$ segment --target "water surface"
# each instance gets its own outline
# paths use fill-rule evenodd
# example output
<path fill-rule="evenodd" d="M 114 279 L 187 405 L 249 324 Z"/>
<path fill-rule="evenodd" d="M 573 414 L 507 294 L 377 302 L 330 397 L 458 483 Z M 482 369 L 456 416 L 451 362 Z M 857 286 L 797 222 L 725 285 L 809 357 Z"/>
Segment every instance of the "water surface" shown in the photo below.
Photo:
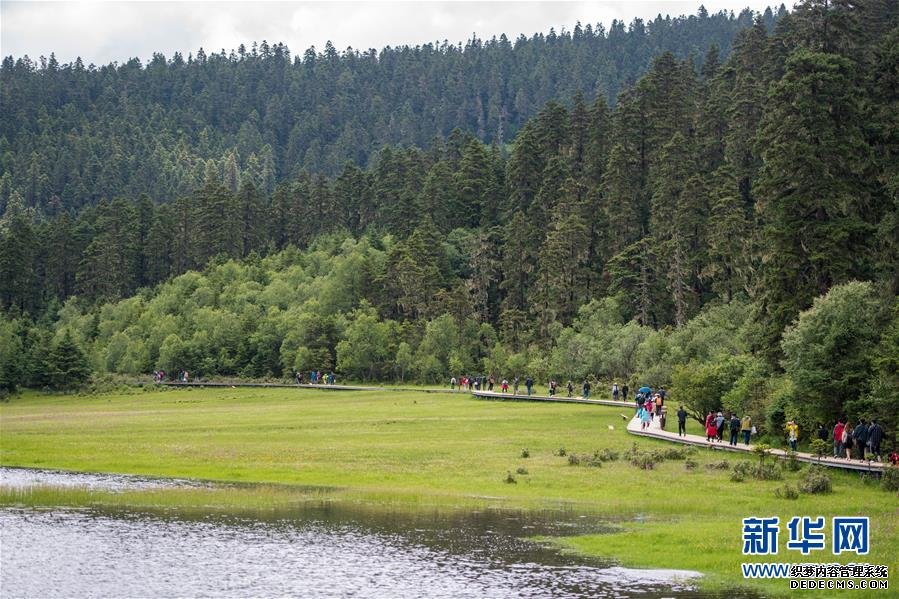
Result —
<path fill-rule="evenodd" d="M 396 512 L 365 506 L 316 502 L 277 512 L 266 512 L 250 517 L 207 513 L 172 513 L 115 509 L 54 509 L 0 508 L 0 597 L 232 597 L 261 596 L 346 597 L 661 597 L 696 596 L 695 573 L 666 570 L 635 570 L 561 553 L 524 538 L 537 535 L 559 535 L 608 530 L 609 524 L 570 512 Z M 0 480 L 5 485 L 65 480 L 68 486 L 78 486 L 79 479 L 104 489 L 105 475 L 82 475 L 1 469 Z M 112 490 L 153 483 L 152 479 L 110 478 Z M 170 484 L 196 484 L 181 480 Z"/>

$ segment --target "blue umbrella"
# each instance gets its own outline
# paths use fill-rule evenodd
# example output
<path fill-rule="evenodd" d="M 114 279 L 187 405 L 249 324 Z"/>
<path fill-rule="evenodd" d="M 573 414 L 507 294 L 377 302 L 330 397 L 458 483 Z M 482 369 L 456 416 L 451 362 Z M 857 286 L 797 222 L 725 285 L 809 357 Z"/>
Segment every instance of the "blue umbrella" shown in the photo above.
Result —
<path fill-rule="evenodd" d="M 644 386 L 645 387 L 641 387 L 639 390 L 640 393 L 649 393 L 651 392 L 651 388 Z"/>

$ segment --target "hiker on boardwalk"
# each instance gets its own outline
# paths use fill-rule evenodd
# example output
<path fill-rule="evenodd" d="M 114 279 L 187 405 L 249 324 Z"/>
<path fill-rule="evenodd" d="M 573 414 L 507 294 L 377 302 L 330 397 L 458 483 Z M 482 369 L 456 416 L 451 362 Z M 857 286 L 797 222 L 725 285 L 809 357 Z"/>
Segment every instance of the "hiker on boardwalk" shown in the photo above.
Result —
<path fill-rule="evenodd" d="M 573 395 L 574 386 L 572 380 L 569 379 L 568 383 L 567 384 L 567 397 L 571 398 Z"/>
<path fill-rule="evenodd" d="M 493 375 L 491 375 L 488 380 L 488 391 L 493 391 L 494 386 L 495 382 L 495 379 Z"/>
<path fill-rule="evenodd" d="M 677 413 L 678 423 L 678 436 L 686 436 L 686 427 L 687 413 L 683 405 L 681 405 Z"/>
<path fill-rule="evenodd" d="M 791 450 L 791 451 L 795 452 L 798 439 L 799 430 L 797 424 L 791 419 L 786 425 L 787 435 Z"/>
<path fill-rule="evenodd" d="M 845 426 L 843 419 L 838 419 L 833 430 L 833 456 L 836 458 L 843 455 L 843 441 L 842 437 Z"/>
<path fill-rule="evenodd" d="M 627 384 L 622 385 L 622 401 L 627 401 L 629 396 L 629 388 Z"/>
<path fill-rule="evenodd" d="M 501 391 L 504 395 L 508 390 L 509 385 L 508 380 L 504 379 L 501 382 Z"/>
<path fill-rule="evenodd" d="M 655 410 L 657 416 L 661 416 L 661 411 L 663 407 L 664 401 L 664 396 L 660 393 L 656 393 L 654 399 Z"/>
<path fill-rule="evenodd" d="M 619 387 L 616 381 L 612 386 L 611 392 L 612 396 L 612 400 L 617 401 L 619 398 Z"/>
<path fill-rule="evenodd" d="M 829 437 L 829 433 L 826 427 L 822 423 L 818 423 L 817 428 L 817 438 L 826 443 Z"/>
<path fill-rule="evenodd" d="M 736 413 L 732 413 L 730 421 L 730 446 L 737 446 L 737 441 L 738 435 L 741 429 L 741 422 Z"/>
<path fill-rule="evenodd" d="M 453 375 L 450 380 L 451 390 L 455 390 L 456 384 L 456 379 Z"/>
<path fill-rule="evenodd" d="M 583 398 L 585 399 L 589 398 L 590 386 L 590 385 L 589 381 L 585 378 L 582 388 L 583 393 L 582 394 Z"/>
<path fill-rule="evenodd" d="M 635 397 L 636 407 L 637 412 L 639 412 L 643 407 L 645 403 L 645 399 L 641 393 L 637 393 Z"/>
<path fill-rule="evenodd" d="M 645 407 L 641 407 L 638 415 L 641 421 L 641 430 L 648 429 L 650 427 L 651 415 L 649 411 Z"/>
<path fill-rule="evenodd" d="M 667 406 L 662 405 L 659 415 L 659 424 L 661 429 L 665 431 L 667 420 Z"/>
<path fill-rule="evenodd" d="M 853 430 L 853 444 L 856 446 L 860 461 L 865 459 L 865 451 L 867 446 L 868 436 L 868 427 L 862 420 Z"/>
<path fill-rule="evenodd" d="M 519 377 L 515 376 L 513 380 L 513 395 L 518 395 L 519 383 Z"/>
<path fill-rule="evenodd" d="M 881 444 L 884 434 L 883 428 L 873 419 L 868 429 L 868 443 L 872 457 L 878 461 L 881 461 Z"/>
<path fill-rule="evenodd" d="M 715 423 L 715 418 L 713 412 L 709 412 L 706 418 L 705 424 L 705 428 L 707 435 L 707 442 L 711 442 L 717 438 L 717 429 Z"/>
<path fill-rule="evenodd" d="M 722 412 L 718 411 L 716 418 L 715 416 L 714 422 L 716 429 L 716 435 L 718 442 L 723 442 L 723 438 L 725 423 L 725 419 Z"/>
<path fill-rule="evenodd" d="M 847 460 L 851 460 L 851 452 L 853 444 L 853 435 L 852 437 L 853 430 L 850 422 L 847 420 L 844 425 L 841 435 L 841 446 Z"/>
<path fill-rule="evenodd" d="M 741 421 L 741 431 L 743 436 L 744 444 L 748 446 L 749 445 L 750 437 L 752 430 L 752 419 L 748 414 L 744 414 L 744 415 Z"/>
<path fill-rule="evenodd" d="M 529 375 L 526 379 L 525 384 L 527 391 L 527 396 L 531 396 L 534 383 L 532 378 Z"/>

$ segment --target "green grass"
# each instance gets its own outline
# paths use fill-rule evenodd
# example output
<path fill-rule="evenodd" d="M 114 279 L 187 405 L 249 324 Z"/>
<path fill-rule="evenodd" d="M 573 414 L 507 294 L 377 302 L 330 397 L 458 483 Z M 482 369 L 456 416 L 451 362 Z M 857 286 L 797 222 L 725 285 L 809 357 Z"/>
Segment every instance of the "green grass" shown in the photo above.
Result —
<path fill-rule="evenodd" d="M 472 400 L 468 395 L 407 392 L 334 392 L 304 389 L 179 389 L 167 391 L 91 396 L 44 396 L 28 393 L 0 406 L 0 461 L 3 465 L 259 483 L 267 485 L 221 490 L 183 489 L 112 494 L 74 490 L 1 491 L 0 504 L 51 505 L 180 506 L 186 509 L 267 509 L 325 497 L 374 505 L 460 509 L 475 507 L 571 508 L 627 521 L 621 533 L 556 539 L 561 546 L 587 554 L 614 558 L 626 565 L 693 569 L 709 574 L 703 585 L 724 588 L 740 583 L 742 517 L 780 515 L 782 524 L 780 555 L 763 561 L 852 561 L 850 556 L 810 555 L 785 550 L 786 522 L 792 516 L 871 516 L 871 554 L 859 560 L 899 569 L 899 503 L 894 495 L 860 481 L 857 474 L 830 471 L 835 492 L 789 502 L 775 499 L 773 489 L 802 475 L 786 472 L 784 481 L 731 483 L 728 471 L 707 471 L 704 462 L 750 459 L 721 452 L 698 451 L 695 471 L 686 471 L 682 461 L 667 461 L 646 472 L 619 460 L 599 467 L 569 466 L 567 458 L 554 455 L 560 447 L 580 455 L 604 448 L 623 451 L 635 443 L 643 449 L 670 447 L 670 443 L 628 436 L 620 414 L 631 415 L 630 404 L 614 407 Z M 790 592 L 784 580 L 755 585 L 766 592 L 785 595 Z M 506 474 L 522 466 L 529 472 L 506 484 Z M 520 457 L 526 447 L 531 457 Z"/>

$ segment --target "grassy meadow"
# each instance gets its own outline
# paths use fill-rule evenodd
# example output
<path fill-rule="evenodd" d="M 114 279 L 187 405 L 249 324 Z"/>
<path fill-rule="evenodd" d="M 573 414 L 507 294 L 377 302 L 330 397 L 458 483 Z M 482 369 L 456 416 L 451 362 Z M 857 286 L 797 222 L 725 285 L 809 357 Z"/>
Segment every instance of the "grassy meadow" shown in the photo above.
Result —
<path fill-rule="evenodd" d="M 383 391 L 339 392 L 308 389 L 177 389 L 90 396 L 48 396 L 26 393 L 0 405 L 0 461 L 1 465 L 200 479 L 264 484 L 231 488 L 152 490 L 113 494 L 80 490 L 0 491 L 1 504 L 162 506 L 187 509 L 282 509 L 294 502 L 323 498 L 414 509 L 520 508 L 525 509 L 563 508 L 600 515 L 620 523 L 619 533 L 553 539 L 568 550 L 618 559 L 623 565 L 693 569 L 708 574 L 703 584 L 713 589 L 745 584 L 740 575 L 741 551 L 741 519 L 750 516 L 781 516 L 780 554 L 754 561 L 852 562 L 851 556 L 814 552 L 808 557 L 786 549 L 786 521 L 795 516 L 871 516 L 871 554 L 856 561 L 889 565 L 894 583 L 899 564 L 899 503 L 896 496 L 851 473 L 829 471 L 834 491 L 826 495 L 802 495 L 795 501 L 775 498 L 775 488 L 798 481 L 805 473 L 784 472 L 784 480 L 731 482 L 729 470 L 710 466 L 757 459 L 701 449 L 691 457 L 697 466 L 687 469 L 683 460 L 666 460 L 644 471 L 621 459 L 596 466 L 574 465 L 559 450 L 584 456 L 605 448 L 622 453 L 634 444 L 645 450 L 673 447 L 668 443 L 628 436 L 621 415 L 630 416 L 631 407 L 480 401 L 463 394 Z M 755 587 L 772 594 L 790 594 L 786 581 L 757 582 Z"/>

